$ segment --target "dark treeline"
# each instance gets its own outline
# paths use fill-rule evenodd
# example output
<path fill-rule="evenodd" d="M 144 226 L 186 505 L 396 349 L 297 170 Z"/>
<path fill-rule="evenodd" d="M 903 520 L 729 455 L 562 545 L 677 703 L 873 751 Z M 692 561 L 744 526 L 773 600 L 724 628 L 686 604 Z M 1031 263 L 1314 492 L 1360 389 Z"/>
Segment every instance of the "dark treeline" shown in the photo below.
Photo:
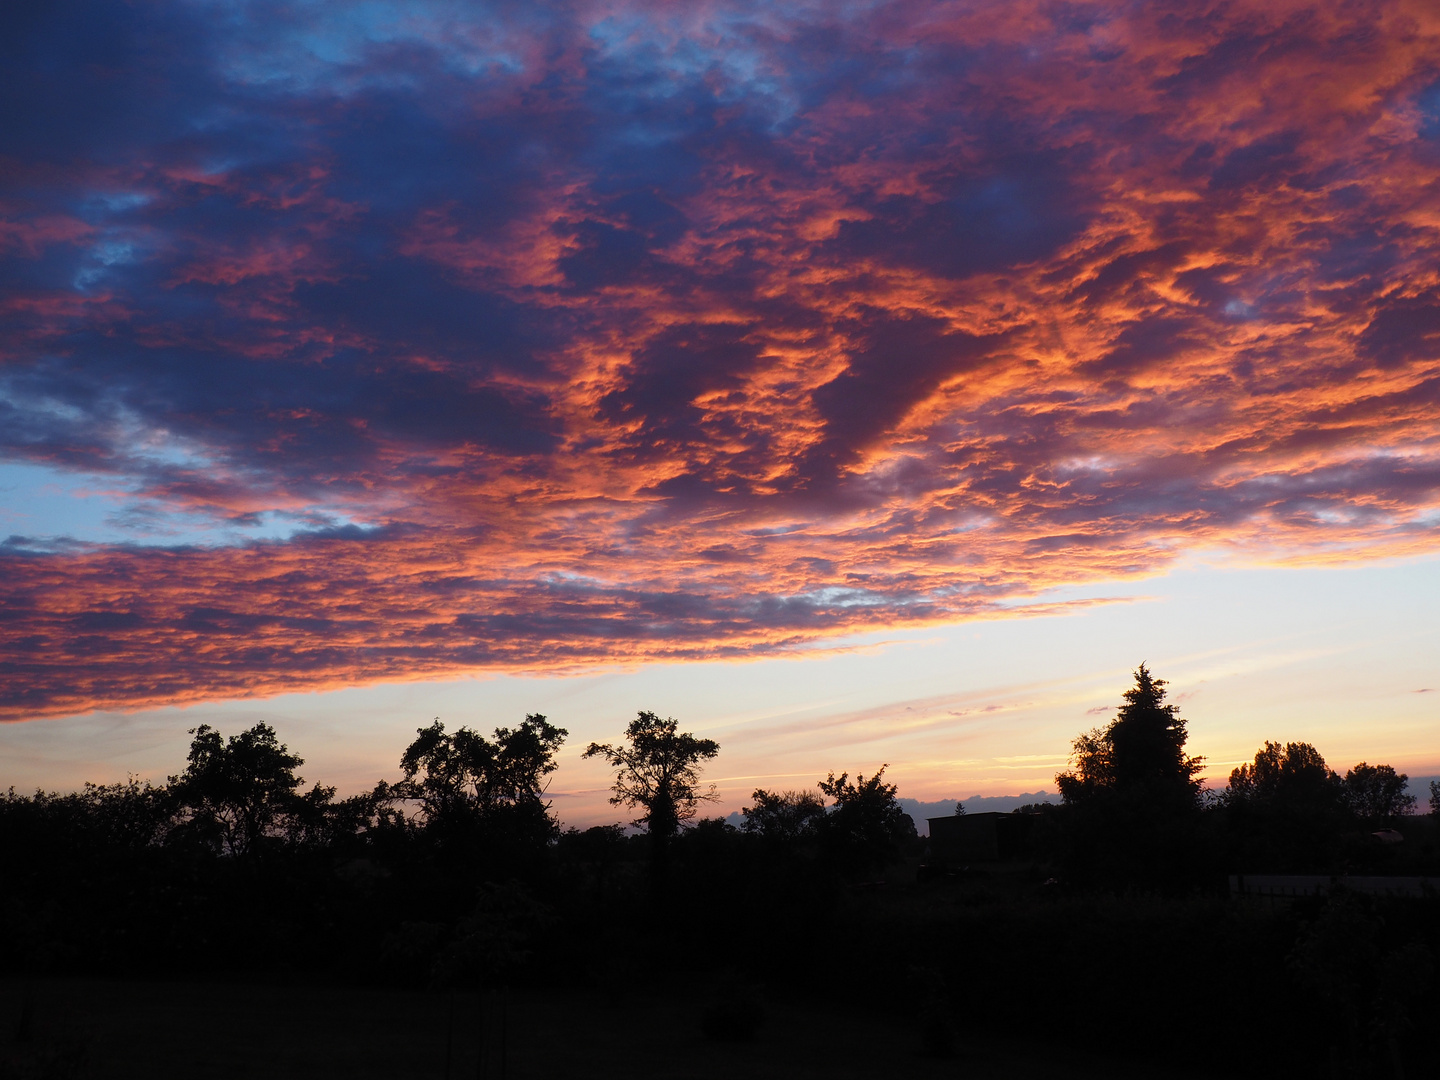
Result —
<path fill-rule="evenodd" d="M 1423 816 L 1393 768 L 1362 763 L 1339 775 L 1307 744 L 1268 742 L 1216 792 L 1202 789 L 1183 719 L 1143 664 L 1113 722 L 1076 739 L 1071 768 L 1057 777 L 1064 803 L 1023 808 L 1023 843 L 1003 861 L 964 866 L 929 850 L 883 775 L 830 774 L 807 791 L 755 791 L 738 827 L 699 812 L 714 796 L 702 773 L 720 746 L 643 711 L 617 741 L 585 749 L 614 768 L 614 803 L 632 816 L 628 823 L 562 831 L 544 794 L 567 733 L 539 714 L 488 735 L 432 723 L 401 754 L 398 778 L 348 799 L 299 775 L 303 764 L 265 723 L 230 737 L 197 727 L 184 769 L 161 786 L 138 781 L 0 799 L 0 962 L 9 974 L 249 977 L 471 989 L 555 984 L 657 992 L 682 984 L 700 997 L 696 1022 L 711 1039 L 748 1039 L 764 1021 L 766 998 L 795 993 L 845 1009 L 888 1011 L 912 1019 L 916 1052 L 964 1057 L 968 1038 L 1001 1036 L 1089 1046 L 1103 1028 L 1109 1051 L 1159 1063 L 1205 1058 L 1233 1074 L 1422 1075 L 1436 1030 L 1440 900 L 1372 895 L 1343 886 L 1346 875 L 1440 875 L 1440 790 Z M 1318 895 L 1264 905 L 1228 895 L 1229 874 L 1334 874 L 1341 884 Z"/>

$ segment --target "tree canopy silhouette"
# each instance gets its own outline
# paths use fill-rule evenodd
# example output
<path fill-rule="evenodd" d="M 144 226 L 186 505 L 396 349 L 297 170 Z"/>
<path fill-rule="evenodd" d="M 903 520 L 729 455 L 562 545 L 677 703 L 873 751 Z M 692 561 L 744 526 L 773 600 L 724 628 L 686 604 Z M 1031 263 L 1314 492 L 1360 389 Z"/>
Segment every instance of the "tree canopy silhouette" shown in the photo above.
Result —
<path fill-rule="evenodd" d="M 1343 783 L 1346 802 L 1352 812 L 1363 821 L 1374 824 L 1383 824 L 1397 817 L 1413 812 L 1417 799 L 1406 791 L 1408 776 L 1387 765 L 1373 766 L 1362 762 L 1346 773 Z"/>
<path fill-rule="evenodd" d="M 1341 779 L 1327 766 L 1323 757 L 1313 745 L 1301 742 L 1282 744 L 1267 740 L 1256 754 L 1252 763 L 1243 764 L 1231 771 L 1225 794 L 1226 801 L 1232 804 L 1245 803 L 1259 807 L 1295 806 L 1313 812 L 1332 808 L 1340 797 Z"/>
<path fill-rule="evenodd" d="M 753 806 L 742 808 L 742 831 L 758 836 L 770 843 L 785 847 L 813 839 L 826 813 L 824 799 L 812 791 L 795 791 L 773 792 L 757 788 L 752 794 Z"/>
<path fill-rule="evenodd" d="M 699 801 L 716 799 L 713 785 L 708 791 L 699 791 L 700 764 L 719 755 L 719 743 L 678 731 L 678 721 L 672 718 L 663 719 L 653 712 L 640 711 L 624 732 L 625 744 L 590 743 L 582 756 L 586 758 L 601 756 L 617 770 L 611 803 L 640 811 L 633 824 L 642 825 L 660 844 L 677 832 L 682 823 L 693 818 Z"/>
<path fill-rule="evenodd" d="M 1302 742 L 1281 743 L 1267 740 L 1255 755 L 1254 760 L 1233 769 L 1221 797 L 1231 835 L 1230 848 L 1238 870 L 1320 870 L 1337 858 L 1339 835 L 1349 820 L 1343 782 L 1313 745 Z"/>
<path fill-rule="evenodd" d="M 389 789 L 390 796 L 419 801 L 425 827 L 442 843 L 467 849 L 477 844 L 508 847 L 517 855 L 540 848 L 559 832 L 544 796 L 546 777 L 558 767 L 554 759 L 568 732 L 549 723 L 543 714 L 529 714 L 517 728 L 495 728 L 493 741 L 463 726 L 450 734 L 439 720 L 417 731 L 417 736 L 400 758 L 404 778 Z"/>
<path fill-rule="evenodd" d="M 1065 806 L 1063 860 L 1070 878 L 1188 889 L 1200 873 L 1200 758 L 1186 754 L 1187 730 L 1177 706 L 1166 702 L 1166 681 L 1154 678 L 1147 666 L 1141 663 L 1114 719 L 1107 726 L 1079 735 L 1073 743 L 1072 768 L 1055 776 Z"/>
<path fill-rule="evenodd" d="M 486 814 L 502 806 L 542 802 L 546 777 L 557 768 L 554 758 L 569 732 L 550 724 L 543 714 L 529 714 L 517 728 L 495 728 L 493 742 L 464 726 L 449 734 L 438 719 L 427 728 L 417 729 L 417 737 L 403 753 L 400 764 L 405 777 L 396 787 L 403 797 L 419 800 L 427 816 L 442 817 L 452 814 Z"/>
<path fill-rule="evenodd" d="M 1158 1061 L 1198 1028 L 1232 1040 L 1253 1037 L 1258 1076 L 1322 1070 L 1331 1030 L 1347 1074 L 1370 1075 L 1405 1058 L 1423 1073 L 1440 1004 L 1432 975 L 1440 941 L 1434 898 L 1364 894 L 1363 876 L 1435 875 L 1440 866 L 1440 824 L 1408 819 L 1403 845 L 1360 826 L 1406 809 L 1403 774 L 1364 762 L 1339 778 L 1308 743 L 1267 743 L 1234 773 L 1222 799 L 1194 800 L 1178 715 L 1144 669 L 1110 728 L 1090 733 L 1073 768 L 1081 794 L 1064 805 L 1022 807 L 1016 819 L 948 822 L 959 832 L 1029 836 L 1000 862 L 917 875 L 916 888 L 851 888 L 918 845 L 887 774 L 831 774 L 804 791 L 756 791 L 737 828 L 714 816 L 676 834 L 710 793 L 699 782 L 718 745 L 644 712 L 615 744 L 591 744 L 615 768 L 614 802 L 631 805 L 653 835 L 631 835 L 619 824 L 556 835 L 545 792 L 566 733 L 538 714 L 485 735 L 436 723 L 419 729 L 400 757 L 403 778 L 341 801 L 297 776 L 301 763 L 265 724 L 229 738 L 197 726 L 185 774 L 160 787 L 137 779 L 70 793 L 0 794 L 0 966 L 8 974 L 156 975 L 193 994 L 192 976 L 326 971 L 347 982 L 547 993 L 557 969 L 597 972 L 593 994 L 674 984 L 674 971 L 717 972 L 718 1005 L 699 1011 L 710 1038 L 746 1038 L 762 999 L 724 972 L 753 970 L 773 994 L 846 943 L 854 959 L 845 978 L 863 991 L 904 977 L 905 999 L 926 1002 L 917 1033 L 932 1054 L 954 1048 L 953 1015 L 1025 1038 L 1042 1028 L 1082 1042 L 1092 1031 L 1064 998 L 1029 1001 L 1033 972 L 1058 957 L 1122 1013 Z M 1276 906 L 1231 902 L 1226 875 L 1285 873 L 1348 875 L 1354 889 Z M 940 972 L 981 972 L 997 990 L 975 998 Z M 603 1017 L 576 1050 L 583 1055 L 614 1029 Z M 1156 986 L 1189 986 L 1182 1010 Z M 1150 722 L 1148 744 L 1124 726 Z M 403 1031 L 395 1061 L 415 1052 Z"/>
<path fill-rule="evenodd" d="M 827 853 L 841 871 L 853 875 L 866 875 L 881 869 L 898 858 L 906 841 L 916 837 L 915 824 L 898 803 L 896 785 L 884 783 L 883 776 L 888 765 L 883 765 L 870 778 L 858 773 L 853 783 L 844 772 L 838 778 L 832 773 L 817 785 L 821 792 L 834 801 L 823 822 L 823 841 Z"/>
<path fill-rule="evenodd" d="M 1167 682 L 1154 677 L 1143 662 L 1134 674 L 1135 685 L 1124 693 L 1125 702 L 1109 725 L 1078 736 L 1073 743 L 1073 769 L 1055 776 L 1062 796 L 1067 804 L 1082 803 L 1106 792 L 1126 793 L 1143 792 L 1150 801 L 1159 799 L 1178 806 L 1197 803 L 1201 784 L 1197 777 L 1204 759 L 1187 755 L 1184 750 L 1188 737 L 1185 720 L 1179 715 L 1178 706 L 1165 703 Z"/>
<path fill-rule="evenodd" d="M 292 831 L 308 815 L 305 810 L 329 803 L 335 788 L 317 785 L 303 797 L 299 792 L 304 780 L 294 772 L 304 761 L 279 742 L 273 728 L 263 722 L 225 740 L 218 730 L 203 724 L 189 732 L 194 735 L 183 774 L 169 778 L 170 793 L 185 818 L 179 827 L 183 835 L 212 846 L 222 853 L 243 856 L 255 854 L 267 840 Z"/>

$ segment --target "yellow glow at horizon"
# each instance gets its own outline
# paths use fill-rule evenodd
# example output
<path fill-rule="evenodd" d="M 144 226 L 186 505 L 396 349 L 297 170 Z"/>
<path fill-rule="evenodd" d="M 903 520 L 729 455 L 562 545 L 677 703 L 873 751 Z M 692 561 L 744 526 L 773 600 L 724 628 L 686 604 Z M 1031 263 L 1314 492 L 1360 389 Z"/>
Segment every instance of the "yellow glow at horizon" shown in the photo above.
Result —
<path fill-rule="evenodd" d="M 1052 790 L 1075 734 L 1108 721 L 1141 660 L 1166 681 L 1189 723 L 1191 751 L 1206 756 L 1205 776 L 1218 783 L 1266 739 L 1312 742 L 1340 772 L 1360 761 L 1386 762 L 1416 777 L 1440 770 L 1440 558 L 1346 567 L 1229 569 L 1197 561 L 1161 577 L 1056 593 L 1051 601 L 1111 599 L 1118 602 L 1061 606 L 1058 614 L 977 621 L 849 639 L 831 649 L 758 661 L 644 665 L 561 676 L 486 675 L 118 714 L 106 713 L 0 726 L 0 787 L 71 789 L 86 780 L 108 782 L 133 774 L 159 781 L 183 768 L 189 728 L 208 722 L 228 734 L 265 719 L 306 762 L 303 774 L 351 793 L 396 775 L 400 751 L 431 717 L 485 731 L 539 711 L 570 732 L 549 792 L 563 822 L 580 826 L 617 820 L 603 765 L 579 759 L 586 742 L 614 738 L 639 708 L 677 717 L 685 729 L 720 741 L 723 753 L 709 770 L 722 798 L 707 813 L 728 813 L 746 804 L 754 787 L 806 788 L 831 771 L 869 774 L 885 763 L 902 796 L 925 800 Z"/>

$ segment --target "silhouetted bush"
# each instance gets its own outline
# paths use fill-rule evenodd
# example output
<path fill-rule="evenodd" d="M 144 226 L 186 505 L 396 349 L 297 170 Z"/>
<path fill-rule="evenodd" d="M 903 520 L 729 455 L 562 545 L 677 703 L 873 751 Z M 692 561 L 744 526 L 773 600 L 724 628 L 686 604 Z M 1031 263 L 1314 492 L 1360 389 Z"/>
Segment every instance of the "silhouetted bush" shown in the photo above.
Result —
<path fill-rule="evenodd" d="M 846 772 L 837 777 L 832 773 L 817 785 L 821 792 L 832 800 L 832 805 L 818 822 L 821 855 L 831 868 L 842 876 L 855 879 L 871 876 L 897 860 L 917 836 L 915 824 L 899 805 L 896 785 L 883 783 L 885 764 L 870 778 L 860 775 L 851 783 Z"/>

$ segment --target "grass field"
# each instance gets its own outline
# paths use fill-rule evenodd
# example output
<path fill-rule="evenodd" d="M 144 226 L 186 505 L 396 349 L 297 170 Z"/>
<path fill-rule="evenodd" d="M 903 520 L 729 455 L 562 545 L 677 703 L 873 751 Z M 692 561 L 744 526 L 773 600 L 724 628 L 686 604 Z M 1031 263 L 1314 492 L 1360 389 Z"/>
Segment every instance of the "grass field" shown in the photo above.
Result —
<path fill-rule="evenodd" d="M 0 1078 L 146 1078 L 150 1080 L 228 1080 L 232 1078 L 382 1078 L 386 1080 L 499 1079 L 501 1001 L 472 994 L 236 982 L 178 982 L 8 979 L 0 984 Z M 702 1035 L 698 1006 L 683 994 L 652 996 L 559 990 L 515 993 L 503 1000 L 506 1079 L 591 1077 L 681 1080 L 871 1077 L 956 1078 L 1154 1077 L 1193 1075 L 1073 1053 L 1063 1047 L 1000 1045 L 959 1026 L 955 1055 L 942 1060 L 924 1055 L 919 1023 L 899 1015 L 874 1014 L 825 1005 L 822 999 L 766 1002 L 763 1025 L 749 1042 L 715 1042 Z M 482 1064 L 481 1023 L 490 1035 Z"/>

